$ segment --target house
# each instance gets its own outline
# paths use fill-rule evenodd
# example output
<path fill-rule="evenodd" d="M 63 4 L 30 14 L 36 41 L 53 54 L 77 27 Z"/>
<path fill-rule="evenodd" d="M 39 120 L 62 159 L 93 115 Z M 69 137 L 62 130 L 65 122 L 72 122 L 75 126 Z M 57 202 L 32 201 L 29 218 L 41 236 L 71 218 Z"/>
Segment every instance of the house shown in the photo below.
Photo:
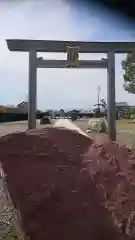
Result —
<path fill-rule="evenodd" d="M 17 105 L 18 108 L 24 112 L 28 112 L 28 102 L 26 101 L 24 101 Z M 41 111 L 37 109 L 37 112 L 41 112 Z"/>
<path fill-rule="evenodd" d="M 116 102 L 116 112 L 117 116 L 123 117 L 125 114 L 125 109 L 129 107 L 129 106 L 127 102 Z"/>
<path fill-rule="evenodd" d="M 24 101 L 22 102 L 16 106 L 22 109 L 28 110 L 28 102 Z"/>
<path fill-rule="evenodd" d="M 116 108 L 122 110 L 120 109 L 125 109 L 126 107 L 130 107 L 129 106 L 127 102 L 116 102 Z"/>

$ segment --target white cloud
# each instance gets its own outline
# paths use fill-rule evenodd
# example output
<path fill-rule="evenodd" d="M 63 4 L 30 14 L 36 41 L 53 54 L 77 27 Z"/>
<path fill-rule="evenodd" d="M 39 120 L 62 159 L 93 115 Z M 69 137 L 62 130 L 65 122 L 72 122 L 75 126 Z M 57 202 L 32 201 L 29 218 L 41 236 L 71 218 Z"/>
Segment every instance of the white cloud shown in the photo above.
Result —
<path fill-rule="evenodd" d="M 99 40 L 97 37 L 98 33 L 102 31 L 100 21 L 98 22 L 98 17 L 86 14 L 87 15 L 81 13 L 80 16 L 85 16 L 82 22 L 80 22 L 74 13 L 72 5 L 68 4 L 68 1 L 56 0 L 48 0 L 44 1 L 16 1 L 15 3 L 7 2 L 0 4 L 0 54 L 0 74 L 1 78 L 0 99 L 0 104 L 16 104 L 25 98 L 27 92 L 28 80 L 28 53 L 9 52 L 5 41 L 6 38 L 53 39 L 58 40 L 93 40 L 91 39 Z M 43 69 L 38 71 L 38 106 L 44 109 L 46 108 L 75 107 L 88 107 L 93 105 L 97 100 L 97 86 L 101 84 L 102 92 L 101 91 L 102 97 L 106 97 L 106 80 L 107 82 L 106 70 L 77 70 Z M 116 96 L 118 101 L 123 101 L 127 100 L 131 103 L 133 99 L 133 96 L 127 94 L 122 87 L 122 72 L 120 63 L 123 57 L 122 55 L 120 56 L 116 56 Z M 60 59 L 64 57 L 60 54 L 41 54 L 46 57 Z M 102 54 L 94 55 L 84 55 L 81 58 L 98 59 L 103 56 Z M 107 33 L 109 36 L 109 31 Z"/>

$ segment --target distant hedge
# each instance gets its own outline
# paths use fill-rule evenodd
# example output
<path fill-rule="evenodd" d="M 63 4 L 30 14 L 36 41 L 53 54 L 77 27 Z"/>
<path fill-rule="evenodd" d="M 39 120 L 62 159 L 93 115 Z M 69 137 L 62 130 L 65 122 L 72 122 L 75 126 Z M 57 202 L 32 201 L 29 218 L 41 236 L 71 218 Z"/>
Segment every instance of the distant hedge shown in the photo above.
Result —
<path fill-rule="evenodd" d="M 26 113 L 18 113 L 20 114 L 12 113 L 0 113 L 0 122 L 10 122 L 21 121 L 28 120 L 28 114 Z M 45 115 L 43 114 L 39 113 L 41 114 L 37 114 L 37 119 L 39 119 L 43 117 Z"/>

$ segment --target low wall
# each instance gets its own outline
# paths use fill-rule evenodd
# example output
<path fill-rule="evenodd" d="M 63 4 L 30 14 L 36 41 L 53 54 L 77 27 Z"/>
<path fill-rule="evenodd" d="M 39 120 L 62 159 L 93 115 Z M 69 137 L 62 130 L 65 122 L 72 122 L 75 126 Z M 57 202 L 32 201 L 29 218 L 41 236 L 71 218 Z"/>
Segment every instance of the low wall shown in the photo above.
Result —
<path fill-rule="evenodd" d="M 66 128 L 70 130 L 74 130 L 78 132 L 83 135 L 85 135 L 85 136 L 90 138 L 87 134 L 78 127 L 77 128 L 76 124 L 72 123 L 70 120 L 66 119 L 58 119 L 57 121 L 56 119 L 55 125 L 54 123 L 53 127 L 62 127 Z"/>

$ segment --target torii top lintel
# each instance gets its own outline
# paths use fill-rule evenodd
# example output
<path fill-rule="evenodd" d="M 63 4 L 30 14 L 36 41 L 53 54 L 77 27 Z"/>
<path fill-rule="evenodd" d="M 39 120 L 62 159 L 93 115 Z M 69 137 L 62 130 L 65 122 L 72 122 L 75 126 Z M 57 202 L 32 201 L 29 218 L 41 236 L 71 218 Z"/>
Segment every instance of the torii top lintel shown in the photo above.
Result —
<path fill-rule="evenodd" d="M 67 50 L 67 46 L 79 46 L 79 52 L 82 53 L 106 53 L 112 51 L 115 53 L 125 53 L 134 52 L 135 50 L 135 42 L 90 42 L 70 41 L 65 41 L 45 40 L 37 40 L 17 39 L 8 39 L 6 40 L 8 47 L 9 51 L 13 51 L 28 52 L 32 49 L 34 49 L 38 52 L 66 52 Z"/>

